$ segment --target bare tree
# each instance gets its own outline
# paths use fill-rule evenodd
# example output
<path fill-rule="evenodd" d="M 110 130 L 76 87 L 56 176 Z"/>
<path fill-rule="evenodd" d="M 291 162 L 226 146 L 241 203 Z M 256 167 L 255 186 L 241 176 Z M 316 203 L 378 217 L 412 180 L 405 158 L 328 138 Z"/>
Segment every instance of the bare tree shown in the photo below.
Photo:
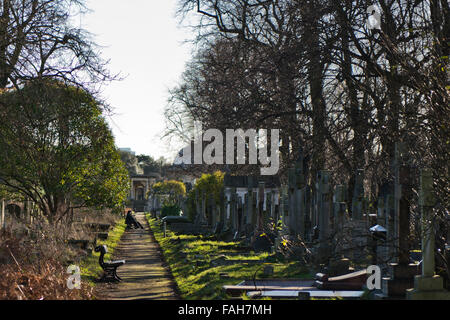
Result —
<path fill-rule="evenodd" d="M 73 18 L 87 11 L 83 0 L 2 0 L 0 6 L 0 89 L 12 85 L 18 87 L 22 82 L 35 78 L 57 78 L 93 91 L 99 83 L 117 78 L 106 69 L 107 61 L 101 60 L 96 47 L 87 31 L 73 25 Z"/>

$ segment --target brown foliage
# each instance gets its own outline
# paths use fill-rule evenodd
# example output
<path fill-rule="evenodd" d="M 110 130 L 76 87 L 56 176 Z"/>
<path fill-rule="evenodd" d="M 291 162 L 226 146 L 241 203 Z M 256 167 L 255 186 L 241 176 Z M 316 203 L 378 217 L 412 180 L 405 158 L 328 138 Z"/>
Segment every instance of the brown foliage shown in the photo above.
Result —
<path fill-rule="evenodd" d="M 76 289 L 70 290 L 67 286 L 68 275 L 62 263 L 52 258 L 46 258 L 42 255 L 32 253 L 37 251 L 24 237 L 20 239 L 14 236 L 11 232 L 3 231 L 0 235 L 0 300 L 87 300 L 93 298 L 93 288 L 82 282 L 80 291 Z"/>

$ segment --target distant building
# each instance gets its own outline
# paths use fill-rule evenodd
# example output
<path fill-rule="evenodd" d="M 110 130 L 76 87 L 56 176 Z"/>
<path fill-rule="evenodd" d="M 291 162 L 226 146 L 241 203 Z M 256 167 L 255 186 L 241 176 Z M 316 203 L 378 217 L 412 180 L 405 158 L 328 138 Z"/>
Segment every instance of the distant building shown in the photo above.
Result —
<path fill-rule="evenodd" d="M 119 148 L 119 152 L 120 151 L 124 152 L 129 153 L 135 156 L 137 154 L 130 148 Z"/>
<path fill-rule="evenodd" d="M 143 163 L 138 163 L 135 152 L 130 148 L 121 148 L 118 150 L 129 155 L 121 159 L 126 163 L 129 172 L 130 180 L 131 187 L 129 192 L 128 199 L 130 202 L 130 207 L 135 211 L 140 212 L 144 212 L 149 210 L 147 202 L 148 202 L 148 198 L 147 194 L 150 189 L 151 185 L 160 180 L 161 180 L 161 174 L 158 172 L 153 172 L 143 167 Z"/>

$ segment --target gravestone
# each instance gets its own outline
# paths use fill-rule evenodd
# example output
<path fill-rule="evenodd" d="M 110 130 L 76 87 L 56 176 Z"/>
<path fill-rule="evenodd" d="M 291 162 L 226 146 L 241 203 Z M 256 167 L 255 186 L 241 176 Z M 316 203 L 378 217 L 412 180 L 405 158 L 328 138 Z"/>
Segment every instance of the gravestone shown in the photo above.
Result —
<path fill-rule="evenodd" d="M 322 170 L 318 172 L 316 188 L 318 193 L 318 214 L 319 222 L 318 226 L 319 232 L 319 244 L 318 257 L 317 257 L 320 262 L 327 262 L 331 256 L 330 235 L 330 221 L 331 203 L 330 180 L 331 171 Z"/>
<path fill-rule="evenodd" d="M 288 198 L 288 188 L 287 186 L 283 186 L 280 190 L 280 213 L 281 217 L 282 225 L 281 235 L 288 235 L 289 233 L 289 224 L 288 217 L 289 219 L 288 211 L 289 207 Z"/>
<path fill-rule="evenodd" d="M 262 232 L 263 232 L 264 228 L 264 208 L 263 208 L 265 197 L 265 182 L 260 181 L 258 185 L 258 210 L 256 234 Z"/>
<path fill-rule="evenodd" d="M 420 179 L 420 196 L 419 200 L 421 211 L 421 226 L 422 248 L 422 274 L 414 278 L 414 289 L 407 290 L 407 298 L 414 300 L 450 300 L 450 292 L 444 290 L 443 283 L 443 279 L 439 276 L 435 274 L 435 237 L 433 215 L 433 208 L 436 204 L 436 200 L 433 194 L 433 178 L 431 169 L 422 169 Z"/>
<path fill-rule="evenodd" d="M 333 223 L 333 227 L 334 231 L 339 232 L 343 230 L 344 223 L 346 219 L 347 210 L 347 206 L 346 199 L 347 189 L 345 185 L 336 185 L 333 197 L 333 212 L 334 216 Z"/>
<path fill-rule="evenodd" d="M 276 210 L 276 205 L 277 207 L 276 201 L 276 197 L 277 195 L 275 190 L 272 190 L 271 193 L 271 205 L 270 209 L 271 213 L 270 214 L 270 218 L 274 220 L 276 222 L 278 218 Z"/>
<path fill-rule="evenodd" d="M 396 235 L 395 237 L 395 227 L 394 223 L 395 219 L 394 183 L 392 182 L 386 182 L 381 186 L 378 200 L 377 211 L 377 221 L 378 225 L 383 226 L 386 230 L 386 239 L 384 242 L 380 243 L 377 250 L 377 254 L 382 265 L 381 264 L 382 269 L 386 269 L 387 263 L 393 262 L 393 257 L 397 257 L 397 247 L 395 244 Z"/>
<path fill-rule="evenodd" d="M 304 216 L 305 232 L 304 237 L 306 241 L 311 241 L 310 235 L 311 235 L 312 226 L 311 217 L 311 203 L 312 195 L 311 189 L 309 185 L 306 185 L 304 189 L 304 209 L 305 211 Z"/>
<path fill-rule="evenodd" d="M 410 263 L 410 206 L 412 195 L 411 177 L 410 176 L 411 172 L 410 167 L 407 163 L 408 153 L 405 147 L 402 143 L 396 143 L 395 150 L 394 170 L 395 174 L 395 186 L 394 190 L 395 208 L 394 226 L 395 238 L 394 244 L 398 249 L 397 262 L 389 265 L 392 276 L 391 278 L 383 278 L 383 293 L 389 297 L 404 298 L 406 295 L 406 290 L 414 286 L 414 276 L 418 274 L 418 266 Z"/>
<path fill-rule="evenodd" d="M 280 188 L 280 180 L 278 176 L 233 176 L 226 174 L 224 178 L 224 188 L 229 190 L 232 188 L 239 188 L 241 192 L 243 189 L 247 189 L 248 199 L 244 203 L 244 208 L 243 208 L 245 226 L 253 226 L 253 232 L 257 227 L 258 223 L 264 224 L 264 219 L 261 221 L 258 220 L 259 212 L 259 208 L 264 206 L 264 201 L 269 201 L 269 197 L 265 197 L 262 203 L 257 207 L 258 200 L 257 197 L 257 191 L 259 187 L 259 181 L 264 182 L 266 188 L 274 190 Z M 271 203 L 268 207 L 266 204 L 266 212 L 271 214 Z M 263 213 L 262 217 L 268 218 Z"/>
<path fill-rule="evenodd" d="M 347 189 L 345 185 L 336 185 L 333 197 L 333 223 L 332 228 L 335 235 L 335 239 L 334 244 L 335 253 L 339 255 L 343 254 L 345 241 L 344 226 L 348 219 L 347 214 L 347 206 L 346 199 Z"/>
<path fill-rule="evenodd" d="M 237 219 L 236 214 L 237 210 L 236 205 L 237 207 L 237 199 L 236 188 L 231 188 L 230 205 L 230 227 L 233 234 L 237 231 Z"/>

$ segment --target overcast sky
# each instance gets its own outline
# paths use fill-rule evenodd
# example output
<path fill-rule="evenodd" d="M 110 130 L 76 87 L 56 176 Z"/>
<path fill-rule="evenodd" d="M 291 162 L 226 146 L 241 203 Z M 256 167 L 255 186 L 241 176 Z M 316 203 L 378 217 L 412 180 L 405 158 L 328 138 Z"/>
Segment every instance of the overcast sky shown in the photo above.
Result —
<path fill-rule="evenodd" d="M 130 1 L 108 0 L 88 0 L 87 5 L 93 12 L 83 17 L 81 23 L 84 28 L 95 35 L 96 42 L 104 47 L 102 56 L 106 59 L 111 59 L 110 69 L 114 72 L 120 72 L 128 77 L 123 81 L 114 83 L 105 88 L 103 96 L 115 110 L 115 114 L 109 122 L 115 136 L 117 146 L 121 148 L 130 148 L 138 154 L 147 154 L 157 158 L 164 156 L 168 158 L 173 157 L 179 146 L 169 145 L 160 141 L 160 136 L 164 128 L 163 110 L 166 104 L 169 88 L 173 87 L 178 81 L 184 69 L 185 63 L 191 58 L 191 46 L 181 43 L 192 36 L 187 29 L 179 27 L 178 20 L 175 16 L 175 5 L 178 0 L 134 0 Z"/>

